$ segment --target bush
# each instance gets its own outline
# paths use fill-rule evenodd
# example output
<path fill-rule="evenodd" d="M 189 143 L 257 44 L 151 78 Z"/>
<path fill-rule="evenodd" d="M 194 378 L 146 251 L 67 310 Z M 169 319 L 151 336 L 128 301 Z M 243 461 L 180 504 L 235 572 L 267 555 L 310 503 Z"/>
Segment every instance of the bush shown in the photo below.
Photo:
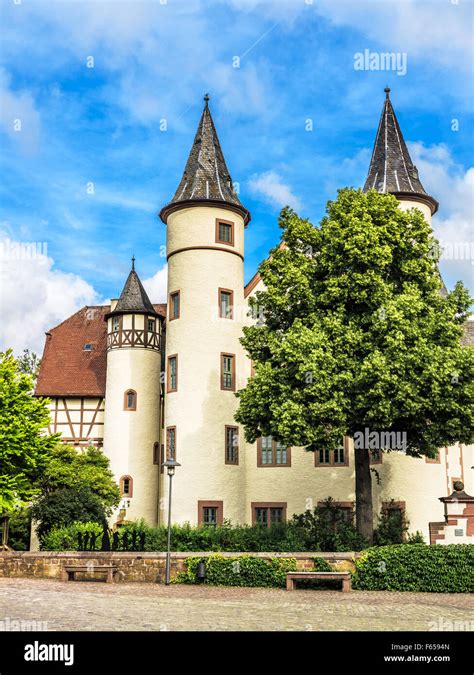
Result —
<path fill-rule="evenodd" d="M 286 572 L 296 570 L 296 558 L 274 558 L 269 560 L 248 556 L 229 558 L 217 554 L 204 558 L 196 557 L 190 558 L 186 561 L 187 571 L 179 574 L 175 579 L 173 583 L 182 583 L 193 584 L 200 583 L 197 578 L 197 569 L 200 562 L 205 559 L 206 567 L 206 576 L 204 583 L 212 585 L 229 586 L 262 587 L 286 587 Z"/>
<path fill-rule="evenodd" d="M 394 544 L 400 544 L 404 543 L 409 524 L 403 509 L 393 508 L 389 505 L 381 510 L 379 517 L 379 522 L 377 527 L 374 531 L 374 544 L 377 546 L 384 546 Z M 394 504 L 393 498 L 390 504 Z"/>
<path fill-rule="evenodd" d="M 41 496 L 34 504 L 31 510 L 32 517 L 38 521 L 37 532 L 40 540 L 54 527 L 59 527 L 71 525 L 76 522 L 85 523 L 89 522 L 102 523 L 106 522 L 107 509 L 103 504 L 99 496 L 95 494 L 87 487 L 77 488 L 62 488 Z"/>
<path fill-rule="evenodd" d="M 30 547 L 31 517 L 29 509 L 24 508 L 12 511 L 9 516 L 9 529 L 8 546 L 16 551 L 28 551 Z"/>
<path fill-rule="evenodd" d="M 302 514 L 294 515 L 288 526 L 298 533 L 304 548 L 293 550 L 318 551 L 358 551 L 364 549 L 367 545 L 366 540 L 356 531 L 354 512 L 347 514 L 347 509 L 340 509 L 332 498 L 328 497 L 322 504 L 317 506 L 312 513 L 309 509 Z"/>
<path fill-rule="evenodd" d="M 353 585 L 354 589 L 424 592 L 474 592 L 474 544 L 439 545 L 429 546 L 422 544 L 402 544 L 368 549 L 355 561 L 356 571 L 353 577 Z"/>
<path fill-rule="evenodd" d="M 100 550 L 101 544 L 101 538 L 103 534 L 103 526 L 96 523 L 82 523 L 78 522 L 66 527 L 58 527 L 52 529 L 44 535 L 40 542 L 40 546 L 41 550 L 50 551 L 78 551 L 79 533 L 84 538 L 87 533 L 89 538 L 95 534 L 97 538 L 96 550 Z"/>

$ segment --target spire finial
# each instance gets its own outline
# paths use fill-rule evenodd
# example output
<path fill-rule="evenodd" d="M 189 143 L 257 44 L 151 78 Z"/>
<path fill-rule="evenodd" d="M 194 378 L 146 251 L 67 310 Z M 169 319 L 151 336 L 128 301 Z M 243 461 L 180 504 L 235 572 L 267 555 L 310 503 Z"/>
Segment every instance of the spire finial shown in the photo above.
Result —
<path fill-rule="evenodd" d="M 135 257 L 136 256 L 132 255 L 132 260 L 131 258 L 132 266 L 132 271 L 135 271 Z"/>
<path fill-rule="evenodd" d="M 210 98 L 208 93 L 206 93 L 204 97 L 205 106 L 207 109 L 208 105 L 209 99 Z"/>
<path fill-rule="evenodd" d="M 390 86 L 389 88 L 388 85 L 384 88 L 384 92 L 386 93 L 386 99 L 389 99 L 390 97 L 390 90 L 391 92 Z"/>

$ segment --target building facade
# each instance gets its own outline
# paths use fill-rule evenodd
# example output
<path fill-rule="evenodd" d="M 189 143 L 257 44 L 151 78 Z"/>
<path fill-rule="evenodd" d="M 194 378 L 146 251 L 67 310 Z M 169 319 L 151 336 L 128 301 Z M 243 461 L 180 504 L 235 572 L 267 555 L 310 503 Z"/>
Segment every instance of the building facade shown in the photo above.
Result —
<path fill-rule="evenodd" d="M 341 439 L 341 445 L 315 454 L 296 447 L 288 448 L 269 436 L 249 445 L 234 418 L 238 403 L 234 392 L 245 387 L 252 367 L 239 341 L 244 326 L 250 324 L 249 299 L 264 287 L 258 273 L 244 286 L 244 239 L 251 217 L 235 192 L 209 108 L 208 96 L 184 172 L 173 199 L 159 213 L 167 229 L 168 293 L 167 304 L 152 305 L 133 266 L 119 299 L 107 306 L 85 307 L 48 333 L 35 394 L 51 397 L 51 431 L 61 431 L 64 441 L 80 449 L 92 444 L 102 446 L 121 489 L 122 501 L 112 521 L 116 524 L 142 517 L 152 524 L 166 522 L 168 479 L 161 466 L 166 456 L 181 463 L 174 480 L 173 521 L 214 525 L 223 522 L 269 524 L 285 520 L 331 497 L 349 516 L 354 506 L 354 452 L 352 439 Z M 455 481 L 462 481 L 471 495 L 474 448 L 458 444 L 449 448 L 440 448 L 436 459 L 412 458 L 397 452 L 375 454 L 370 459 L 380 479 L 373 482 L 374 516 L 384 508 L 404 509 L 412 531 L 420 530 L 429 541 L 430 525 L 443 519 L 443 506 L 438 497 L 451 495 Z M 396 195 L 402 209 L 419 208 L 429 223 L 438 208 L 436 200 L 426 193 L 411 159 L 387 90 L 364 190 L 374 189 Z M 467 325 L 464 340 L 467 346 L 474 344 L 473 323 Z"/>

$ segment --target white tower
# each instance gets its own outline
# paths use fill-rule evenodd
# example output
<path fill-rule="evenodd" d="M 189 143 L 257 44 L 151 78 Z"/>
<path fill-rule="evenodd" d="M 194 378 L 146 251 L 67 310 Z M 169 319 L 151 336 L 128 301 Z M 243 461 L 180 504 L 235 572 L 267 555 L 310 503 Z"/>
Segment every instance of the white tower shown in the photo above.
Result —
<path fill-rule="evenodd" d="M 244 438 L 233 417 L 238 405 L 234 392 L 245 386 L 244 352 L 239 342 L 246 315 L 243 292 L 244 230 L 250 219 L 250 214 L 241 204 L 232 184 L 209 109 L 206 95 L 204 109 L 182 179 L 171 202 L 162 209 L 160 216 L 167 226 L 168 288 L 165 428 L 167 456 L 174 454 L 181 467 L 177 469 L 173 489 L 173 522 L 219 522 L 223 518 L 238 522 L 245 521 Z"/>
<path fill-rule="evenodd" d="M 112 470 L 120 486 L 122 498 L 115 522 L 122 522 L 144 517 L 150 524 L 157 524 L 158 514 L 160 419 L 160 387 L 162 320 L 151 303 L 134 268 L 134 260 L 132 257 L 132 267 L 118 302 L 112 301 L 111 310 L 106 316 L 108 340 L 107 345 L 107 366 L 104 431 L 104 452 L 109 457 Z"/>

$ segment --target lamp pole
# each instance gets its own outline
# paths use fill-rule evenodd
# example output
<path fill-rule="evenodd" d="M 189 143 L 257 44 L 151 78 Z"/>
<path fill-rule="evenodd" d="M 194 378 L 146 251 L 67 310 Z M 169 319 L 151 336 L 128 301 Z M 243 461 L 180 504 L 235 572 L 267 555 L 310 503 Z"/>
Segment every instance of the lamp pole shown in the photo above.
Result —
<path fill-rule="evenodd" d="M 172 493 L 172 480 L 176 467 L 182 466 L 177 461 L 171 458 L 164 462 L 161 466 L 166 467 L 169 478 L 169 490 L 168 513 L 168 533 L 167 548 L 166 567 L 165 584 L 170 585 L 170 567 L 171 537 L 171 515 Z"/>

